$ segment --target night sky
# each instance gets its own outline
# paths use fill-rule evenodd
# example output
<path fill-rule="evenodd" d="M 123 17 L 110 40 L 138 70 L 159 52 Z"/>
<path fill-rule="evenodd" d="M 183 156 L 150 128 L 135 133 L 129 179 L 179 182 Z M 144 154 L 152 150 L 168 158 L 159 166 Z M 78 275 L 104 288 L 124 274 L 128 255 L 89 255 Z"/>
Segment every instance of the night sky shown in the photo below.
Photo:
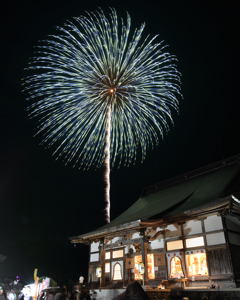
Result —
<path fill-rule="evenodd" d="M 107 15 L 110 7 L 116 8 L 119 18 L 126 20 L 126 10 L 132 18 L 132 29 L 139 28 L 142 22 L 146 22 L 144 33 L 152 36 L 159 34 L 158 41 L 164 40 L 169 52 L 176 55 L 178 59 L 178 69 L 182 74 L 182 93 L 184 98 L 180 103 L 180 114 L 173 112 L 174 124 L 157 149 L 148 151 L 146 160 L 128 168 L 113 169 L 111 173 L 111 219 L 117 217 L 140 197 L 142 188 L 155 183 L 240 153 L 239 122 L 239 12 L 237 1 L 152 1 L 91 1 L 61 0 L 7 1 L 1 9 L 1 93 L 0 112 L 1 132 L 0 157 L 0 253 L 8 257 L 0 266 L 0 278 L 20 276 L 23 282 L 32 284 L 34 268 L 38 268 L 38 276 L 50 276 L 61 284 L 70 279 L 77 280 L 81 274 L 87 277 L 88 247 L 81 245 L 74 247 L 70 244 L 68 237 L 85 233 L 98 228 L 105 224 L 103 167 L 97 171 L 93 168 L 88 171 L 75 169 L 70 165 L 66 166 L 52 156 L 52 151 L 39 145 L 42 136 L 33 137 L 35 130 L 35 120 L 27 121 L 25 95 L 21 91 L 21 79 L 27 74 L 23 70 L 26 66 L 37 42 L 56 32 L 54 26 L 63 24 L 66 19 L 96 10 L 99 5 Z"/>

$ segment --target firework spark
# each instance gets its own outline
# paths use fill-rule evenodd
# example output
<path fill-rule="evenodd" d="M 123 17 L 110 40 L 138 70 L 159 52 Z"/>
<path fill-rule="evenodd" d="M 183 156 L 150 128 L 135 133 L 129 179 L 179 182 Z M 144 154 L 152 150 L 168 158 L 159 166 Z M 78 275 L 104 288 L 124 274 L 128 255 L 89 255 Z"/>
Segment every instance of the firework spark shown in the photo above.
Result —
<path fill-rule="evenodd" d="M 110 220 L 110 178 L 110 162 L 112 167 L 116 164 L 128 166 L 136 161 L 137 150 L 141 150 L 143 161 L 146 155 L 147 148 L 157 146 L 160 138 L 169 130 L 168 122 L 173 122 L 171 114 L 172 109 L 178 111 L 178 101 L 177 97 L 180 93 L 180 75 L 175 66 L 176 57 L 165 52 L 162 42 L 154 43 L 156 36 L 151 39 L 148 37 L 139 45 L 141 37 L 145 24 L 135 31 L 131 39 L 129 38 L 131 21 L 128 13 L 126 25 L 122 22 L 120 35 L 116 11 L 112 8 L 109 21 L 101 10 L 94 13 L 87 13 L 88 17 L 82 16 L 69 21 L 62 27 L 57 27 L 60 35 L 52 35 L 46 40 L 42 41 L 27 69 L 34 70 L 35 74 L 24 78 L 24 89 L 29 95 L 27 100 L 32 101 L 28 108 L 30 118 L 38 117 L 38 129 L 36 134 L 44 134 L 42 143 L 50 147 L 56 145 L 54 153 L 57 158 L 62 157 L 65 163 L 72 162 L 80 168 L 87 169 L 92 165 L 99 167 L 105 164 L 106 168 L 106 175 L 107 219 Z"/>

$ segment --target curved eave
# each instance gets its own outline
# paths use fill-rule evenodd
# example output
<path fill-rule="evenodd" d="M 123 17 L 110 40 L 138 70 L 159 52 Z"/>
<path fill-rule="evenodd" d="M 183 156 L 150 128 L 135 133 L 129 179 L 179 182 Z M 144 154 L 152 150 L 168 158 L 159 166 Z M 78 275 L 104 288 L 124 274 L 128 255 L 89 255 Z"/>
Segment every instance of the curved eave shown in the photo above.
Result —
<path fill-rule="evenodd" d="M 126 234 L 132 231 L 132 230 L 136 230 L 141 228 L 141 220 L 137 220 L 135 221 L 115 226 L 109 228 L 105 228 L 105 226 L 104 226 L 98 230 L 93 231 L 89 233 L 69 238 L 72 244 L 73 243 L 89 243 L 90 241 L 99 240 L 105 237 L 110 237 L 117 234 Z"/>
<path fill-rule="evenodd" d="M 229 208 L 231 204 L 229 203 L 232 203 L 231 196 L 230 196 L 220 199 L 220 198 L 215 201 L 213 201 L 209 204 L 198 208 L 197 209 L 187 210 L 181 213 L 171 216 L 167 216 L 162 219 L 143 220 L 141 223 L 141 227 L 143 228 L 150 227 L 161 227 L 169 225 L 169 224 L 186 222 L 187 221 L 193 219 L 201 219 L 201 218 L 210 214 L 216 213 L 223 214 L 224 211 L 229 209 Z"/>

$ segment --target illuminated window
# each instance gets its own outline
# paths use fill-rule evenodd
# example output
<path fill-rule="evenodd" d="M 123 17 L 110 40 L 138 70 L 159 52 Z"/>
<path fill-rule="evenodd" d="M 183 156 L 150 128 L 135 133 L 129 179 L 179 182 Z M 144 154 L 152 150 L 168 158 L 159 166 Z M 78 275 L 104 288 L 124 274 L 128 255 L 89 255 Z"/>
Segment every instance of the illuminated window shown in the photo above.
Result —
<path fill-rule="evenodd" d="M 142 279 L 142 276 L 139 274 L 138 269 L 138 264 L 142 262 L 142 256 L 140 255 L 136 256 L 135 255 L 134 262 L 135 262 L 134 266 L 135 280 Z"/>
<path fill-rule="evenodd" d="M 208 275 L 208 271 L 206 258 L 206 254 L 204 253 L 194 253 L 192 254 L 187 254 L 186 257 L 188 273 L 189 276 L 198 275 Z"/>
<path fill-rule="evenodd" d="M 113 280 L 122 280 L 121 267 L 122 266 L 118 263 L 116 263 L 113 268 Z"/>
<path fill-rule="evenodd" d="M 110 259 L 110 252 L 106 252 L 105 255 L 105 259 Z"/>
<path fill-rule="evenodd" d="M 152 254 L 148 254 L 147 257 L 148 276 L 149 279 L 155 279 L 154 262 L 154 255 Z M 139 274 L 138 269 L 138 264 L 141 263 L 142 263 L 142 256 L 140 255 L 136 256 L 135 256 L 134 260 L 135 264 L 134 270 L 135 276 L 135 280 L 142 279 L 142 275 Z"/>
<path fill-rule="evenodd" d="M 118 251 L 113 251 L 112 254 L 112 258 L 116 258 L 123 257 L 123 250 L 116 250 Z"/>
<path fill-rule="evenodd" d="M 105 263 L 105 273 L 110 273 L 110 263 Z"/>
<path fill-rule="evenodd" d="M 154 263 L 154 255 L 152 254 L 148 254 L 147 257 L 148 274 L 148 278 L 151 279 L 155 279 Z"/>
<path fill-rule="evenodd" d="M 180 249 L 183 249 L 183 241 L 181 240 L 177 240 L 175 241 L 167 242 L 167 249 L 168 251 Z"/>
<path fill-rule="evenodd" d="M 200 237 L 193 238 L 189 239 L 186 239 L 186 248 L 191 248 L 195 247 L 204 246 L 204 241 L 202 236 Z"/>
<path fill-rule="evenodd" d="M 171 273 L 170 276 L 172 278 L 177 278 L 185 276 L 183 274 L 181 262 L 181 259 L 178 257 L 176 256 L 172 258 L 170 262 Z"/>

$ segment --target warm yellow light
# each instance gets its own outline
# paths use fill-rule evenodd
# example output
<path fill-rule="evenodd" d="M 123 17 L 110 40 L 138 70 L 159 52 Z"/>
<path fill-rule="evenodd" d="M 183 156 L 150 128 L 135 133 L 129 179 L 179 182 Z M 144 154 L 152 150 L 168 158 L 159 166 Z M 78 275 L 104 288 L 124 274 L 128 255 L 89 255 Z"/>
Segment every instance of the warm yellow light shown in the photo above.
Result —
<path fill-rule="evenodd" d="M 185 275 L 183 273 L 181 259 L 179 257 L 175 256 L 171 259 L 170 263 L 171 265 L 171 273 L 170 277 L 173 278 L 179 278 Z"/>
<path fill-rule="evenodd" d="M 147 263 L 146 265 L 148 269 L 148 278 L 151 279 L 155 279 L 154 259 L 154 258 L 153 254 L 148 254 L 147 257 Z M 140 274 L 139 273 L 138 266 L 141 262 L 142 264 L 142 255 L 137 255 L 139 256 L 135 256 L 134 261 L 135 261 L 134 276 L 135 280 L 139 280 L 142 279 L 142 275 Z"/>
<path fill-rule="evenodd" d="M 114 89 L 110 89 L 110 93 L 113 93 L 114 91 Z"/>
<path fill-rule="evenodd" d="M 206 258 L 206 254 L 204 253 L 194 253 L 196 254 L 187 255 L 188 273 L 189 276 L 198 275 L 208 275 L 208 271 Z"/>

